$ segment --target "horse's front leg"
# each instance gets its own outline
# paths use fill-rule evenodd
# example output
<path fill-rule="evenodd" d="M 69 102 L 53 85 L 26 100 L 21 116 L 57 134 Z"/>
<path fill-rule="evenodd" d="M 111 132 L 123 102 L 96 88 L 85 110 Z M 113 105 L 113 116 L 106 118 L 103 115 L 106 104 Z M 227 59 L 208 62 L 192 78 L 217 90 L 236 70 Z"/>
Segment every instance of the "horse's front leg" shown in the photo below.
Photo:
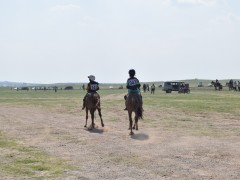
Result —
<path fill-rule="evenodd" d="M 101 120 L 101 124 L 103 128 L 104 126 L 104 124 L 102 119 L 101 108 L 98 108 L 98 113 Z"/>
<path fill-rule="evenodd" d="M 86 108 L 86 122 L 84 127 L 87 127 L 88 114 L 88 108 Z"/>

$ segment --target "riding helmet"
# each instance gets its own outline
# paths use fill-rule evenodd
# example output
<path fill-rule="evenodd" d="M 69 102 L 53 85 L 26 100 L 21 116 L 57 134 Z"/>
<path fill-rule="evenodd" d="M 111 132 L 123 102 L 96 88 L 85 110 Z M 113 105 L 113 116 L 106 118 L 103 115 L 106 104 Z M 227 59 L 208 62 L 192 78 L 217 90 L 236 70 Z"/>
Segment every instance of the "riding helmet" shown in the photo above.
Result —
<path fill-rule="evenodd" d="M 129 75 L 134 76 L 136 73 L 134 69 L 130 69 L 129 71 Z"/>
<path fill-rule="evenodd" d="M 95 76 L 93 75 L 89 75 L 88 77 L 91 81 L 95 81 Z"/>

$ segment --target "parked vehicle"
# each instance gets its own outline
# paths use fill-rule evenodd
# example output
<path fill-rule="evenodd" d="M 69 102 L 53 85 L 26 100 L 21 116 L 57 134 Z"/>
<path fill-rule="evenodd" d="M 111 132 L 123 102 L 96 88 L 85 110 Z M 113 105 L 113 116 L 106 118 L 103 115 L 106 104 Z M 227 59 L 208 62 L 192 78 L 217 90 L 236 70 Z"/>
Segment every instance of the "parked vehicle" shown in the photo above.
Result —
<path fill-rule="evenodd" d="M 71 90 L 75 89 L 71 86 L 68 86 L 63 89 L 65 90 Z"/>
<path fill-rule="evenodd" d="M 198 87 L 204 87 L 203 82 L 199 82 L 197 86 Z"/>
<path fill-rule="evenodd" d="M 173 91 L 179 91 L 180 88 L 186 85 L 184 84 L 186 83 L 179 81 L 181 82 L 177 81 L 167 81 L 165 82 L 164 82 L 162 90 L 166 92 L 167 93 L 171 93 Z"/>

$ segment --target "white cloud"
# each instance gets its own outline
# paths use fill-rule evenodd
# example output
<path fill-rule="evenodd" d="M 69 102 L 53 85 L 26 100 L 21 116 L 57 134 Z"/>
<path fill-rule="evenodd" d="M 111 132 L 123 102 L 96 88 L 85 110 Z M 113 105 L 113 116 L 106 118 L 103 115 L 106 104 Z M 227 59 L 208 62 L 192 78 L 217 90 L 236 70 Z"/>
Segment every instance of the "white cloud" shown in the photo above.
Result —
<path fill-rule="evenodd" d="M 177 0 L 178 3 L 185 4 L 198 5 L 211 6 L 217 4 L 217 2 L 221 1 L 219 0 Z"/>
<path fill-rule="evenodd" d="M 232 13 L 230 13 L 225 16 L 219 18 L 218 20 L 221 22 L 229 24 L 236 23 L 240 23 L 240 16 L 238 16 Z"/>
<path fill-rule="evenodd" d="M 51 8 L 50 10 L 53 11 L 68 11 L 75 10 L 80 8 L 80 6 L 71 4 L 67 4 L 69 5 L 56 5 L 56 6 Z"/>
<path fill-rule="evenodd" d="M 162 3 L 160 4 L 167 5 L 171 4 L 171 0 L 161 0 L 160 2 Z"/>

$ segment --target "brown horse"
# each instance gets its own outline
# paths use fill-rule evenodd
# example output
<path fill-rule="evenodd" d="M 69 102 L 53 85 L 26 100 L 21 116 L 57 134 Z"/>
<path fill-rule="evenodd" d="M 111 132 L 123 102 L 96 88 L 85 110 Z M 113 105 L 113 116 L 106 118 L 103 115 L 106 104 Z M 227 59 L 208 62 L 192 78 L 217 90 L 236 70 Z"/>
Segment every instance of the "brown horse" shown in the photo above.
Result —
<path fill-rule="evenodd" d="M 103 128 L 104 126 L 104 124 L 102 118 L 100 103 L 100 97 L 98 93 L 88 93 L 86 96 L 85 104 L 86 108 L 86 123 L 84 127 L 87 127 L 88 113 L 88 111 L 90 111 L 92 122 L 91 130 L 93 128 L 95 128 L 94 118 L 94 114 L 97 109 L 98 111 L 98 113 L 101 120 L 101 124 Z"/>
<path fill-rule="evenodd" d="M 223 87 L 222 87 L 221 83 L 212 81 L 211 84 L 214 86 L 215 90 L 220 90 L 218 91 L 222 90 Z"/>
<path fill-rule="evenodd" d="M 129 93 L 126 102 L 126 106 L 128 111 L 129 119 L 129 125 L 130 135 L 134 135 L 133 130 L 134 129 L 138 130 L 138 120 L 143 118 L 143 111 L 142 104 L 142 100 L 141 96 L 137 93 Z M 133 127 L 133 124 L 132 115 L 133 111 L 135 114 L 135 123 Z"/>

